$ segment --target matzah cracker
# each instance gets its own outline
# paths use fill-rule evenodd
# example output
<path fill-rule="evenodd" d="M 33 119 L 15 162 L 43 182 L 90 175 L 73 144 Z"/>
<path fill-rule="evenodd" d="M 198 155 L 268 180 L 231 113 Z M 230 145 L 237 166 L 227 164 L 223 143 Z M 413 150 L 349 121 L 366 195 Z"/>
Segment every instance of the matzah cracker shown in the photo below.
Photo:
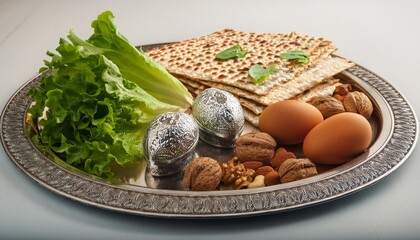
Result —
<path fill-rule="evenodd" d="M 243 109 L 244 119 L 251 124 L 256 127 L 260 126 L 259 125 L 259 115 L 254 114 L 254 113 L 247 109 L 243 107 Z"/>
<path fill-rule="evenodd" d="M 243 110 L 244 118 L 247 121 L 251 124 L 256 127 L 258 127 L 259 116 L 248 109 L 246 108 L 241 104 Z M 205 90 L 201 87 L 204 85 L 200 86 L 195 85 L 199 88 L 192 87 L 194 86 L 188 85 L 186 84 L 187 89 L 194 95 L 196 96 L 201 92 Z M 182 78 L 178 78 L 182 81 L 184 80 Z"/>
<path fill-rule="evenodd" d="M 209 82 L 196 82 L 182 77 L 178 77 L 180 81 L 187 85 L 191 86 L 202 91 L 206 88 L 204 85 L 208 87 L 215 87 L 230 92 L 236 96 L 241 104 L 243 106 L 256 114 L 260 114 L 264 108 L 268 105 L 281 100 L 291 99 L 322 82 L 327 78 L 336 74 L 354 65 L 346 60 L 338 57 L 330 57 L 325 60 L 323 60 L 317 65 L 310 68 L 298 77 L 273 89 L 265 96 L 261 96 L 226 85 L 217 83 L 209 84 Z"/>
<path fill-rule="evenodd" d="M 306 102 L 311 98 L 317 96 L 331 96 L 333 93 L 336 87 L 343 84 L 334 80 L 328 82 L 324 84 L 320 84 L 316 86 L 309 91 L 298 96 L 295 99 L 302 102 Z M 259 114 L 257 114 L 250 110 L 245 107 L 243 107 L 243 111 L 245 120 L 249 122 L 251 124 L 256 127 L 258 127 L 259 121 Z"/>
<path fill-rule="evenodd" d="M 192 87 L 196 89 L 204 90 L 209 87 L 205 85 L 200 82 L 193 80 L 191 80 L 181 76 L 177 76 L 175 75 L 177 79 L 181 81 L 184 85 Z"/>
<path fill-rule="evenodd" d="M 319 84 L 308 90 L 298 95 L 291 98 L 302 102 L 306 102 L 313 97 L 318 96 L 331 96 L 333 93 L 336 87 L 343 84 L 339 82 L 339 79 L 328 78 Z M 238 98 L 242 106 L 245 120 L 246 120 L 254 126 L 258 128 L 259 114 L 264 110 L 265 106 L 259 104 L 251 101 L 252 100 L 242 98 Z M 196 84 L 197 88 L 187 85 L 187 87 L 190 91 L 192 90 L 194 94 L 198 95 L 202 91 L 205 89 L 202 85 Z M 181 81 L 186 80 L 181 78 Z"/>
<path fill-rule="evenodd" d="M 184 76 L 190 79 L 223 83 L 247 90 L 259 95 L 266 94 L 269 89 L 283 82 L 288 81 L 308 67 L 308 65 L 292 64 L 288 61 L 279 57 L 280 54 L 290 50 L 298 49 L 304 51 L 310 57 L 311 61 L 315 61 L 321 55 L 322 51 L 318 51 L 319 46 L 324 47 L 331 44 L 321 38 L 312 37 L 293 32 L 284 34 L 260 34 L 236 31 L 227 29 L 205 36 L 167 45 L 147 51 L 147 54 L 167 69 L 170 73 Z M 270 76 L 265 82 L 259 85 L 254 84 L 248 75 L 248 71 L 250 67 L 257 63 L 264 66 L 269 66 L 274 65 L 278 71 Z M 249 52 L 244 58 L 222 61 L 214 59 L 216 54 L 230 47 L 238 44 Z"/>
<path fill-rule="evenodd" d="M 230 92 L 236 96 L 246 98 L 254 101 L 266 106 L 277 101 L 282 100 L 289 99 L 302 92 L 321 82 L 326 78 L 332 76 L 349 68 L 355 64 L 343 58 L 329 56 L 329 57 L 319 61 L 316 65 L 308 69 L 297 77 L 270 90 L 266 95 L 262 96 L 227 85 L 223 84 L 201 81 L 201 83 L 208 86 L 218 88 Z"/>
<path fill-rule="evenodd" d="M 295 99 L 299 101 L 306 102 L 311 98 L 315 96 L 331 96 L 337 86 L 341 84 L 338 79 L 327 78 L 321 82 L 321 83 L 311 87 L 312 88 L 307 89 L 301 93 L 289 98 L 285 99 L 279 99 L 278 101 L 290 99 Z M 266 106 L 251 100 L 244 98 L 239 97 L 238 99 L 241 105 L 254 113 L 254 114 L 259 115 L 264 110 Z"/>
<path fill-rule="evenodd" d="M 311 98 L 316 97 L 320 97 L 331 96 L 336 88 L 338 86 L 343 84 L 339 82 L 339 79 L 335 79 L 325 82 L 323 82 L 320 84 L 294 97 L 293 99 L 304 102 L 308 102 Z"/>

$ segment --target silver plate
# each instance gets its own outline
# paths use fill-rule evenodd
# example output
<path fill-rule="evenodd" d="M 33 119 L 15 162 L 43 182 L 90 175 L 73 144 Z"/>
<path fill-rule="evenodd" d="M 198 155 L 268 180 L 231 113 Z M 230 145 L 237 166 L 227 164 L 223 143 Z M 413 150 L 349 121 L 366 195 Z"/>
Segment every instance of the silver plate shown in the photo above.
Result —
<path fill-rule="evenodd" d="M 10 158 L 24 173 L 43 186 L 63 196 L 97 207 L 123 212 L 148 216 L 186 218 L 219 218 L 248 216 L 286 211 L 314 205 L 336 199 L 365 188 L 377 182 L 398 168 L 408 157 L 415 147 L 418 136 L 418 125 L 416 115 L 407 100 L 387 81 L 361 66 L 357 65 L 342 73 L 338 77 L 355 85 L 370 96 L 375 106 L 374 118 L 375 140 L 367 152 L 351 161 L 313 177 L 289 183 L 254 189 L 201 192 L 187 191 L 178 184 L 180 176 L 173 176 L 169 178 L 154 178 L 143 171 L 124 172 L 126 183 L 113 183 L 87 174 L 60 161 L 54 161 L 41 153 L 28 138 L 25 120 L 26 112 L 32 101 L 27 95 L 30 88 L 37 85 L 40 79 L 39 75 L 30 80 L 19 89 L 10 99 L 3 110 L 0 123 L 2 144 Z M 225 150 L 214 150 L 203 145 L 197 149 L 199 155 L 214 154 L 221 156 L 221 160 L 229 159 L 232 153 Z M 136 169 L 145 169 L 143 164 Z M 143 47 L 153 47 L 157 45 Z"/>

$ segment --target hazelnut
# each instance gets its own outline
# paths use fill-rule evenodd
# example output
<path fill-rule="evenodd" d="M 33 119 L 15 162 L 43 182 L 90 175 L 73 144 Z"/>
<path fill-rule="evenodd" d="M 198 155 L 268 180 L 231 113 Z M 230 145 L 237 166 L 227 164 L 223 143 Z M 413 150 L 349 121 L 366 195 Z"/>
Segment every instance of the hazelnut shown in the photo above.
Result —
<path fill-rule="evenodd" d="M 183 182 L 184 185 L 192 190 L 199 191 L 210 191 L 216 189 L 220 182 L 222 177 L 222 169 L 219 163 L 215 160 L 211 158 L 207 157 L 202 157 L 198 158 L 194 158 L 191 162 L 187 167 L 184 173 Z"/>
<path fill-rule="evenodd" d="M 363 93 L 358 91 L 354 91 L 347 94 L 344 99 L 343 104 L 346 111 L 351 112 L 357 113 L 368 119 L 371 117 L 373 111 L 373 107 L 372 103 L 365 93 Z"/>
<path fill-rule="evenodd" d="M 240 161 L 244 162 L 249 161 L 258 161 L 264 164 L 268 164 L 272 158 L 273 158 L 276 146 L 276 142 L 273 137 L 266 133 L 262 132 L 253 132 L 245 134 L 238 138 L 235 149 L 236 155 Z"/>
<path fill-rule="evenodd" d="M 315 97 L 310 100 L 309 103 L 316 107 L 322 114 L 325 118 L 327 118 L 339 113 L 345 112 L 345 109 L 341 101 L 331 96 L 326 96 L 328 97 Z"/>
<path fill-rule="evenodd" d="M 281 183 L 285 183 L 294 181 L 306 178 L 311 176 L 318 175 L 315 164 L 308 159 L 299 159 L 293 158 L 295 159 L 289 159 L 282 163 L 278 171 L 280 178 Z"/>
<path fill-rule="evenodd" d="M 279 173 L 275 171 L 272 171 L 268 173 L 264 176 L 264 182 L 266 186 L 270 186 L 275 185 L 280 183 L 280 177 Z"/>

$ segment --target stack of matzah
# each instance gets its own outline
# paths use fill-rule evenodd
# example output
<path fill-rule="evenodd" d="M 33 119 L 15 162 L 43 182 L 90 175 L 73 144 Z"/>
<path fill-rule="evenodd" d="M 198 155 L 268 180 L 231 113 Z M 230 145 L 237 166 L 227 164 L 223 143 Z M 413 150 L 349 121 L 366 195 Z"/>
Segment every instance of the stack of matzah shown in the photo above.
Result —
<path fill-rule="evenodd" d="M 311 96 L 332 94 L 335 87 L 341 83 L 331 77 L 355 64 L 347 60 L 330 55 L 337 49 L 330 42 L 320 38 L 312 37 L 293 32 L 284 34 L 260 34 L 243 32 L 227 29 L 209 35 L 159 47 L 146 52 L 150 57 L 157 61 L 171 73 L 179 78 L 193 94 L 197 94 L 209 87 L 215 87 L 229 92 L 237 96 L 244 110 L 245 119 L 254 125 L 258 127 L 258 116 L 265 107 L 274 102 L 293 98 L 303 101 L 308 100 Z M 249 69 L 257 63 L 265 67 L 274 65 L 277 69 L 263 83 L 256 85 L 248 73 Z M 234 45 L 238 45 L 250 52 L 243 58 L 232 59 L 223 61 L 215 59 L 216 54 Z M 306 65 L 292 63 L 278 55 L 291 50 L 302 50 L 308 55 L 310 62 Z"/>

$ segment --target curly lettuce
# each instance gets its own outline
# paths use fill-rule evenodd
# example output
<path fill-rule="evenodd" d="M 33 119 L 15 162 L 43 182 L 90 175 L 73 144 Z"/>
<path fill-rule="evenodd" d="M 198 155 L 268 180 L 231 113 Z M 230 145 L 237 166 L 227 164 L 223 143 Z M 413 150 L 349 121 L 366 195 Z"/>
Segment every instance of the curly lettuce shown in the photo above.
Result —
<path fill-rule="evenodd" d="M 45 151 L 50 151 L 73 166 L 100 177 L 110 178 L 114 176 L 111 165 L 116 164 L 123 166 L 141 160 L 143 153 L 142 141 L 144 133 L 149 123 L 159 114 L 169 111 L 185 111 L 190 105 L 193 99 L 184 86 L 162 67 L 129 43 L 117 30 L 114 24 L 112 13 L 108 11 L 101 14 L 92 24 L 95 32 L 87 41 L 83 41 L 71 31 L 68 37 L 69 41 L 61 39 L 55 53 L 47 51 L 52 60 L 45 61 L 45 67 L 40 70 L 44 72 L 38 88 L 33 88 L 29 94 L 33 97 L 35 104 L 29 110 L 32 119 L 38 119 L 39 132 L 33 142 L 41 143 Z"/>

